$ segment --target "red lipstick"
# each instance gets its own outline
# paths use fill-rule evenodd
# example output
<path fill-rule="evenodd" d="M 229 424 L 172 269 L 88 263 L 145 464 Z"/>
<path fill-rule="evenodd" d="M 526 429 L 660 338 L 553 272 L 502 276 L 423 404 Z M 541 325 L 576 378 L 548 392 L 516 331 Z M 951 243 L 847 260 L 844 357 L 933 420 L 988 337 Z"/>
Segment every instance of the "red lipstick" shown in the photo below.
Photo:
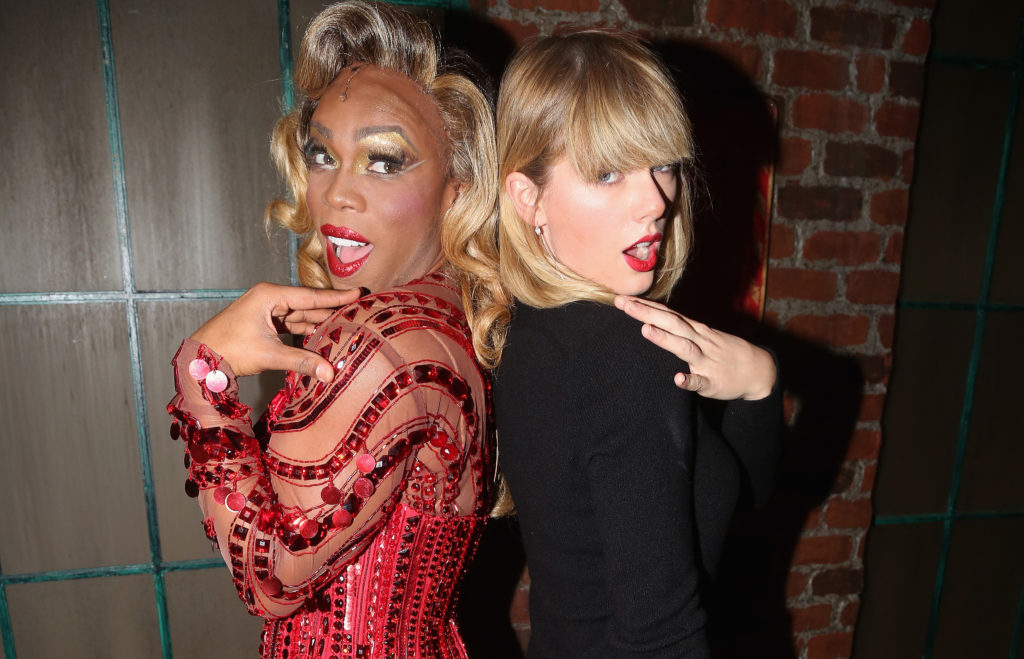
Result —
<path fill-rule="evenodd" d="M 343 278 L 350 277 L 360 270 L 367 261 L 374 247 L 368 239 L 352 229 L 326 224 L 319 228 L 326 241 L 327 262 L 330 272 L 336 276 Z"/>
<path fill-rule="evenodd" d="M 641 238 L 624 251 L 623 249 L 623 256 L 628 266 L 638 272 L 648 272 L 654 269 L 657 261 L 657 253 L 662 238 L 662 234 L 656 233 Z"/>

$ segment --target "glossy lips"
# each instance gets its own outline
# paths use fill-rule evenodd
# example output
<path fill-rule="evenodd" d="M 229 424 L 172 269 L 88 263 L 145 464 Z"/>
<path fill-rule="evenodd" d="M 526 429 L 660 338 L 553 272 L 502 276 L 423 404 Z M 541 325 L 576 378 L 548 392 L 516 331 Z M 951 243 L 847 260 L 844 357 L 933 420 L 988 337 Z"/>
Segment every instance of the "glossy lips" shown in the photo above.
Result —
<path fill-rule="evenodd" d="M 623 256 L 628 266 L 638 272 L 648 272 L 654 269 L 657 259 L 657 253 L 662 237 L 660 233 L 645 236 L 625 250 L 623 250 Z"/>
<path fill-rule="evenodd" d="M 369 240 L 357 232 L 347 227 L 338 227 L 328 224 L 323 224 L 320 229 L 327 242 L 327 259 L 329 270 L 335 275 L 342 278 L 354 275 L 367 261 L 374 247 Z"/>

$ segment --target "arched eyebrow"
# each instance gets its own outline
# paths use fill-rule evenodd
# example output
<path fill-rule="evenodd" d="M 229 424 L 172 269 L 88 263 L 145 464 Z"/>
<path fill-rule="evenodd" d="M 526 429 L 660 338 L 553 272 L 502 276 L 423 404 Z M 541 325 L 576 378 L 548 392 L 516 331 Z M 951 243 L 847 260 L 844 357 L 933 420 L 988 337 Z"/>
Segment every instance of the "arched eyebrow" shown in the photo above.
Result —
<path fill-rule="evenodd" d="M 315 121 L 310 122 L 310 127 L 317 131 L 327 139 L 333 139 L 333 133 L 327 126 Z"/>
<path fill-rule="evenodd" d="M 371 135 L 383 133 L 395 133 L 401 136 L 407 142 L 411 143 L 410 139 L 401 126 L 395 125 L 385 125 L 383 126 L 369 126 L 361 128 L 356 131 L 354 136 L 357 141 Z"/>

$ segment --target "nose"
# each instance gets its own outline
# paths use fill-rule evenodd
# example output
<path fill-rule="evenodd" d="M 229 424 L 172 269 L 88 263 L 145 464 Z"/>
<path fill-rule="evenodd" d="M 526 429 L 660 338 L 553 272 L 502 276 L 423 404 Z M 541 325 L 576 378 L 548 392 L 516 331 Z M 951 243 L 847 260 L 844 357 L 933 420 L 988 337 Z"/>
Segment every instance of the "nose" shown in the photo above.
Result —
<path fill-rule="evenodd" d="M 634 216 L 637 221 L 646 222 L 660 219 L 666 211 L 668 198 L 651 171 L 644 169 L 632 172 L 633 183 L 632 187 L 635 211 Z"/>
<path fill-rule="evenodd" d="M 349 171 L 345 171 L 342 166 L 330 173 L 331 177 L 323 192 L 322 200 L 325 205 L 336 210 L 351 210 L 360 211 L 365 210 L 365 198 L 358 186 L 359 177 Z"/>

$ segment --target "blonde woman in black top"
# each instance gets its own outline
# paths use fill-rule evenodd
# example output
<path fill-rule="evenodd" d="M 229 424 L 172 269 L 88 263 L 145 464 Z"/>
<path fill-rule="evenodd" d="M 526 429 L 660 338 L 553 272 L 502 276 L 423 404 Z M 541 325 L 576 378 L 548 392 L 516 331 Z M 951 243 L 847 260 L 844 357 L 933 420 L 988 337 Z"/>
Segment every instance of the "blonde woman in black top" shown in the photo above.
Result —
<path fill-rule="evenodd" d="M 495 370 L 495 407 L 501 463 L 519 514 L 531 577 L 531 638 L 528 657 L 707 657 L 706 615 L 699 594 L 714 573 L 725 530 L 743 488 L 763 497 L 774 469 L 781 406 L 772 356 L 762 349 L 679 316 L 651 300 L 665 299 L 681 274 L 691 242 L 689 192 L 685 164 L 692 156 L 690 128 L 676 91 L 657 58 L 631 36 L 601 31 L 585 31 L 534 41 L 517 54 L 504 75 L 498 102 L 499 175 L 502 181 L 499 216 L 483 223 L 467 246 L 477 263 L 467 270 L 473 294 L 471 321 L 478 357 Z M 730 400 L 720 428 L 712 428 L 701 413 L 694 394 Z"/>

